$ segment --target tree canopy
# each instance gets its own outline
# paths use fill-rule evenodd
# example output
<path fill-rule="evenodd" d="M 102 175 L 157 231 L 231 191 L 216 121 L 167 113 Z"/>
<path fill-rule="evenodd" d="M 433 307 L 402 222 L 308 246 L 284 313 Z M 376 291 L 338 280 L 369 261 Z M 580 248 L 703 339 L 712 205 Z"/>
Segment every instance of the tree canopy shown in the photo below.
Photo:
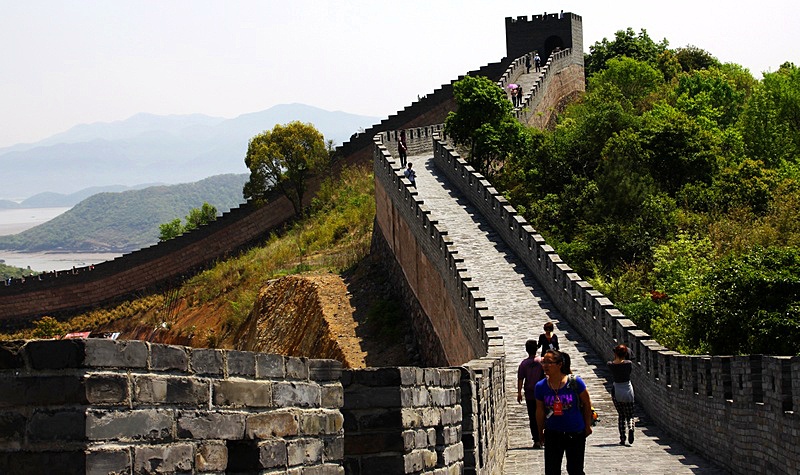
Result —
<path fill-rule="evenodd" d="M 257 135 L 250 140 L 245 160 L 246 165 L 250 170 L 250 177 L 243 190 L 244 197 L 259 202 L 265 201 L 268 192 L 277 186 L 291 201 L 297 214 L 302 214 L 303 202 L 307 178 L 318 170 L 324 169 L 328 162 L 329 154 L 323 136 L 313 125 L 295 121 L 284 125 L 277 124 L 273 129 Z"/>
<path fill-rule="evenodd" d="M 160 234 L 160 240 L 165 241 L 172 239 L 182 234 L 198 228 L 199 226 L 204 225 L 216 220 L 217 216 L 217 209 L 205 201 L 200 208 L 193 208 L 186 217 L 186 223 L 182 225 L 180 217 L 159 226 Z"/>

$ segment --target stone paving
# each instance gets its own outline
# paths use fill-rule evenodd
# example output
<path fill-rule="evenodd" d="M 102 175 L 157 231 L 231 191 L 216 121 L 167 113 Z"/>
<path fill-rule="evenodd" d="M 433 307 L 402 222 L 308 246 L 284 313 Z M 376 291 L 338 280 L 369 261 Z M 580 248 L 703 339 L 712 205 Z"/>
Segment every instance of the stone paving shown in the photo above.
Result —
<path fill-rule="evenodd" d="M 436 170 L 431 156 L 408 157 L 417 171 L 417 191 L 431 212 L 431 218 L 439 220 L 446 228 L 466 266 L 480 290 L 503 335 L 507 358 L 506 388 L 509 417 L 509 447 L 504 474 L 544 473 L 543 450 L 533 450 L 525 406 L 516 402 L 516 367 L 526 356 L 524 346 L 526 339 L 536 339 L 547 321 L 554 321 L 561 346 L 572 358 L 574 372 L 586 381 L 594 406 L 599 412 L 601 420 L 587 440 L 585 470 L 587 474 L 722 474 L 727 473 L 671 438 L 657 426 L 637 407 L 638 419 L 634 444 L 620 447 L 616 413 L 608 390 L 610 374 L 605 367 L 605 361 L 611 358 L 611 349 L 601 356 L 582 341 L 580 336 L 559 314 L 539 285 L 475 209 L 449 185 L 446 178 Z"/>

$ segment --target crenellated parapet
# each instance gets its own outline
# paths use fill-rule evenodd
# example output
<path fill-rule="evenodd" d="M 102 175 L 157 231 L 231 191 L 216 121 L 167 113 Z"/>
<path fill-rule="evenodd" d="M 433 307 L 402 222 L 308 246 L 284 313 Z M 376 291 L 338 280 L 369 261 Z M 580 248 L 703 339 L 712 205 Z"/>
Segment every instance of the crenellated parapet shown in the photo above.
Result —
<path fill-rule="evenodd" d="M 534 275 L 561 313 L 596 351 L 602 352 L 621 343 L 627 345 L 636 357 L 632 377 L 637 399 L 652 419 L 677 439 L 735 473 L 799 473 L 800 463 L 800 358 L 759 355 L 725 356 L 683 355 L 663 347 L 640 329 L 607 298 L 574 272 L 493 186 L 470 166 L 445 142 L 436 141 L 433 162 L 492 225 L 494 229 Z"/>

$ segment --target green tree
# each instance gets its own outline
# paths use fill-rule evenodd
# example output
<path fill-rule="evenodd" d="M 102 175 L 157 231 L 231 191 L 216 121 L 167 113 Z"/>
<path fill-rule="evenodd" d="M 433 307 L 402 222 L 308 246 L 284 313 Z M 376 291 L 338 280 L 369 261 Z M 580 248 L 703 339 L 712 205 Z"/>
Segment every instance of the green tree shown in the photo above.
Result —
<path fill-rule="evenodd" d="M 587 78 L 606 68 L 607 61 L 614 58 L 626 57 L 640 61 L 646 62 L 655 67 L 659 67 L 659 57 L 667 48 L 669 42 L 665 39 L 657 43 L 650 38 L 645 29 L 641 29 L 638 35 L 632 28 L 616 31 L 614 39 L 610 41 L 606 38 L 589 47 L 590 53 L 585 56 L 585 69 Z"/>
<path fill-rule="evenodd" d="M 217 216 L 217 211 L 215 207 L 206 202 L 204 202 L 201 208 L 193 208 L 186 217 L 186 223 L 184 226 L 179 217 L 169 222 L 159 225 L 160 235 L 159 240 L 164 241 L 172 239 L 182 234 L 198 228 L 199 226 L 204 225 L 216 220 Z"/>
<path fill-rule="evenodd" d="M 519 149 L 525 139 L 522 126 L 512 114 L 512 105 L 501 88 L 487 78 L 467 76 L 454 84 L 454 95 L 457 109 L 449 113 L 445 122 L 445 132 L 454 143 L 469 148 L 469 156 L 465 158 L 474 168 L 488 178 L 493 176 L 498 165 L 508 159 L 512 151 Z"/>
<path fill-rule="evenodd" d="M 693 45 L 689 45 L 685 47 L 675 49 L 675 56 L 684 72 L 706 69 L 720 66 L 720 62 L 708 52 L 700 48 Z"/>
<path fill-rule="evenodd" d="M 277 124 L 272 130 L 257 135 L 250 140 L 245 162 L 250 171 L 250 177 L 243 190 L 244 197 L 259 202 L 265 202 L 268 192 L 276 186 L 290 199 L 297 214 L 302 214 L 307 178 L 322 168 L 327 164 L 329 153 L 322 135 L 313 125 L 295 121 L 284 125 Z"/>

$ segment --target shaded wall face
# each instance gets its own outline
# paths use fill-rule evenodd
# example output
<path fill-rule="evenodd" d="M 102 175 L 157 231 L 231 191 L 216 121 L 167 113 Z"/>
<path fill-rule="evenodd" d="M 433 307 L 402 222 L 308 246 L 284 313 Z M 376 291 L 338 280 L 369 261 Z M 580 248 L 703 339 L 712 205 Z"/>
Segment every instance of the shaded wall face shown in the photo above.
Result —
<path fill-rule="evenodd" d="M 515 18 L 506 18 L 506 34 L 507 56 L 511 58 L 516 58 L 532 51 L 538 51 L 545 62 L 556 46 L 562 49 L 568 48 L 583 51 L 582 36 L 582 20 L 580 16 L 569 13 L 564 13 L 563 19 L 557 14 L 548 14 L 546 18 L 541 15 L 535 15 L 530 18 L 523 16 Z"/>

